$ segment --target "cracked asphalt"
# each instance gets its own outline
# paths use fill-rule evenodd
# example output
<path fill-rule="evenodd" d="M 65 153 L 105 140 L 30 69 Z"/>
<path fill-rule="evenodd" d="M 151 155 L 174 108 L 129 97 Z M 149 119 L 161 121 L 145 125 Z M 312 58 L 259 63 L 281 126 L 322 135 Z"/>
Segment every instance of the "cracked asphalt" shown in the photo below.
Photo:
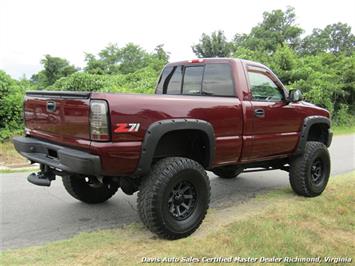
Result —
<path fill-rule="evenodd" d="M 43 244 L 52 241 L 68 238 L 80 232 L 91 231 L 107 228 L 116 228 L 134 222 L 140 222 L 136 208 L 136 195 L 128 196 L 120 191 L 108 202 L 97 205 L 88 205 L 75 200 L 65 191 L 60 178 L 53 182 L 51 187 L 38 187 L 27 182 L 26 178 L 29 173 L 24 172 L 9 174 L 0 174 L 0 209 L 1 213 L 0 220 L 0 250 Z M 232 180 L 221 180 L 211 173 L 209 173 L 212 189 L 211 208 L 221 208 L 232 205 L 241 204 L 261 193 L 277 188 L 288 187 L 288 173 L 279 170 L 275 171 L 248 173 L 242 173 L 239 178 Z M 332 175 L 348 172 L 355 169 L 355 135 L 346 135 L 334 138 L 330 151 L 332 159 Z"/>

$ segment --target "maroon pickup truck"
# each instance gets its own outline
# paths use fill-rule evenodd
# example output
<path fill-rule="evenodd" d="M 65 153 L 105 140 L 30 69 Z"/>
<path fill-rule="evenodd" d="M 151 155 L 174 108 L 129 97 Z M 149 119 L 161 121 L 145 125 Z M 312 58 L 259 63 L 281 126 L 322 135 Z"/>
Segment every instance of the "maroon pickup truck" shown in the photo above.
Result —
<path fill-rule="evenodd" d="M 14 138 L 13 142 L 18 152 L 34 163 L 39 163 L 41 171 L 27 176 L 30 183 L 48 187 L 57 176 L 61 176 L 65 188 L 71 196 L 86 203 L 102 203 L 115 194 L 120 187 L 127 194 L 138 192 L 138 209 L 141 220 L 153 232 L 164 238 L 175 239 L 190 235 L 197 229 L 205 217 L 210 202 L 210 182 L 205 170 L 211 171 L 221 178 L 235 178 L 242 172 L 279 169 L 288 171 L 291 186 L 295 193 L 308 197 L 320 195 L 326 187 L 330 171 L 330 160 L 328 150 L 332 137 L 330 126 L 329 111 L 303 101 L 299 90 L 288 91 L 270 69 L 259 63 L 237 59 L 198 59 L 167 64 L 157 81 L 156 95 L 120 94 L 89 92 L 58 92 L 39 91 L 26 93 L 24 106 L 25 136 Z"/>

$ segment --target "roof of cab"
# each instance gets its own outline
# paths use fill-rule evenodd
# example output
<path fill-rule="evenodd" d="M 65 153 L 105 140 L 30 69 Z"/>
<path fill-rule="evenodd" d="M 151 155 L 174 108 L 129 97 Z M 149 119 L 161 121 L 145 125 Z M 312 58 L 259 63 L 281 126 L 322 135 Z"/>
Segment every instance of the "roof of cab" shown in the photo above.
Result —
<path fill-rule="evenodd" d="M 237 58 L 220 58 L 217 57 L 213 58 L 200 58 L 189 60 L 180 61 L 168 63 L 167 66 L 179 65 L 194 64 L 213 63 L 229 63 L 232 61 L 240 61 L 246 64 L 258 67 L 268 68 L 268 67 L 260 63 L 253 61 Z"/>

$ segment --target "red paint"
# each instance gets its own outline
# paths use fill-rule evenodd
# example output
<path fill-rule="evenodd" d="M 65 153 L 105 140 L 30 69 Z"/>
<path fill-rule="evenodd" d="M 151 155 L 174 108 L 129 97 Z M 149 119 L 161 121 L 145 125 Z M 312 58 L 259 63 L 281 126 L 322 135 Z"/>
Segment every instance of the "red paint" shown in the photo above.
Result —
<path fill-rule="evenodd" d="M 129 131 L 129 127 L 128 123 L 117 123 L 116 126 L 117 128 L 112 132 L 117 133 L 128 133 Z"/>
<path fill-rule="evenodd" d="M 216 148 L 213 166 L 255 161 L 281 157 L 292 153 L 298 142 L 302 122 L 306 116 L 315 115 L 320 115 L 329 117 L 329 113 L 323 109 L 310 104 L 278 102 L 260 102 L 252 101 L 248 80 L 246 75 L 249 65 L 263 68 L 273 80 L 280 83 L 283 90 L 283 86 L 272 72 L 260 64 L 236 59 L 204 59 L 200 64 L 217 63 L 227 63 L 231 65 L 235 87 L 236 97 L 189 96 L 183 95 L 148 95 L 132 94 L 92 93 L 90 99 L 102 99 L 108 102 L 110 112 L 111 136 L 111 142 L 95 142 L 89 140 L 89 100 L 63 99 L 55 100 L 57 107 L 57 111 L 53 113 L 46 112 L 46 103 L 49 99 L 43 98 L 27 97 L 25 105 L 26 119 L 26 126 L 32 136 L 48 140 L 52 142 L 88 151 L 101 156 L 103 170 L 106 175 L 130 175 L 135 171 L 141 152 L 141 145 L 147 129 L 152 123 L 160 120 L 174 118 L 194 118 L 208 121 L 213 127 L 215 132 Z M 265 111 L 265 118 L 255 117 L 254 110 L 262 107 Z M 130 131 L 129 123 L 140 124 L 138 132 Z M 196 64 L 183 61 L 172 64 Z"/>

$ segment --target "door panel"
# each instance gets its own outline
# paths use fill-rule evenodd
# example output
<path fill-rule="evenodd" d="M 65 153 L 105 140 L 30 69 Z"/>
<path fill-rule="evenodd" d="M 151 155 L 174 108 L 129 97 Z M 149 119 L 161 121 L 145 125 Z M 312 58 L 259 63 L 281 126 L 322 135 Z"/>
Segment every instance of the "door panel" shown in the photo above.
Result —
<path fill-rule="evenodd" d="M 283 102 L 268 103 L 252 101 L 252 108 L 254 111 L 259 110 L 264 110 L 264 117 L 259 117 L 254 113 L 253 121 L 252 152 L 249 159 L 266 157 L 290 152 L 294 149 L 297 142 L 300 122 L 301 122 L 297 110 L 290 105 L 287 105 Z"/>
<path fill-rule="evenodd" d="M 252 128 L 248 140 L 251 144 L 251 150 L 248 154 L 248 160 L 252 160 L 264 158 L 277 155 L 290 153 L 294 149 L 298 139 L 299 126 L 303 117 L 293 105 L 286 103 L 283 89 L 278 86 L 271 78 L 269 73 L 263 70 L 254 72 L 248 71 L 249 84 L 252 95 L 251 105 L 252 115 Z"/>

